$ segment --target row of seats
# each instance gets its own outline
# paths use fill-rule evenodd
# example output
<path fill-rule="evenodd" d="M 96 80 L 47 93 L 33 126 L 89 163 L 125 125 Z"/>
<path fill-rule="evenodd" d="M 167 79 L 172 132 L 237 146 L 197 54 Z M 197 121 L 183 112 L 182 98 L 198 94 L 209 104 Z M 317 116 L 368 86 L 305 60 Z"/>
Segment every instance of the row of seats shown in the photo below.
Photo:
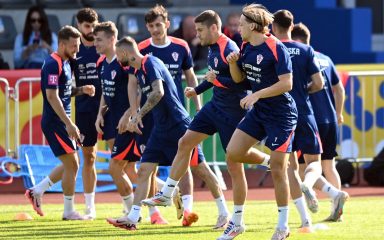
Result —
<path fill-rule="evenodd" d="M 119 38 L 128 35 L 136 39 L 136 41 L 140 41 L 150 36 L 147 30 L 146 30 L 144 18 L 142 13 L 122 13 L 118 15 L 116 22 L 115 22 L 119 31 Z M 0 49 L 13 49 L 14 43 L 14 39 L 16 38 L 17 32 L 15 24 L 11 16 L 4 15 L 0 15 Z M 187 14 L 179 13 L 181 14 L 170 14 L 171 28 L 169 29 L 170 33 L 179 28 L 182 20 Z M 47 14 L 49 25 L 52 32 L 58 32 L 62 26 L 57 16 L 52 14 Z M 73 14 L 72 21 L 72 25 L 76 27 L 76 18 Z M 104 21 L 104 17 L 99 14 L 99 21 Z"/>
<path fill-rule="evenodd" d="M 151 0 L 0 0 L 0 8 L 17 9 L 23 8 L 28 9 L 31 5 L 38 4 L 48 8 L 53 8 L 57 9 L 68 8 L 72 9 L 73 8 L 89 7 L 100 8 L 116 8 L 130 6 L 152 6 L 158 3 L 168 7 L 171 3 L 167 0 L 155 0 L 157 1 Z"/>

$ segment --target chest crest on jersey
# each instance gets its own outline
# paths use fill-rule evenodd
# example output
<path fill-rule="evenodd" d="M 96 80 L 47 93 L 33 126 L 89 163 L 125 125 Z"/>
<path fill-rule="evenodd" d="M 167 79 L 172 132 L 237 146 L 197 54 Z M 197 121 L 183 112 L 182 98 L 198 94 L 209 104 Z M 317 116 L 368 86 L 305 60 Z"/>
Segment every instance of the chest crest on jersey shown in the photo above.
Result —
<path fill-rule="evenodd" d="M 178 60 L 179 54 L 176 52 L 174 52 L 170 55 L 172 55 L 172 57 L 176 63 Z"/>
<path fill-rule="evenodd" d="M 113 81 L 116 76 L 116 71 L 114 70 L 112 71 L 111 72 L 111 78 Z"/>
<path fill-rule="evenodd" d="M 214 59 L 214 65 L 216 69 L 218 65 L 218 59 L 216 56 Z"/>
<path fill-rule="evenodd" d="M 145 79 L 144 75 L 141 75 L 141 78 L 144 85 L 145 85 Z"/>
<path fill-rule="evenodd" d="M 257 64 L 260 64 L 261 63 L 263 59 L 263 55 L 259 54 L 258 53 L 257 57 L 256 61 L 257 59 Z"/>

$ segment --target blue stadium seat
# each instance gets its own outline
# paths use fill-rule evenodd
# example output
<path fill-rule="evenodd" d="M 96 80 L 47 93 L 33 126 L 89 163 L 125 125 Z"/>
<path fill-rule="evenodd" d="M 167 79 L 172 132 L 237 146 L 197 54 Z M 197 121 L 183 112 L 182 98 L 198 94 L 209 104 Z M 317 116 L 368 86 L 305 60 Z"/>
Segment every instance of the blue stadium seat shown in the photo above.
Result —
<path fill-rule="evenodd" d="M 127 7 L 128 3 L 124 0 L 82 0 L 83 5 L 88 7 L 97 8 L 114 8 Z"/>
<path fill-rule="evenodd" d="M 170 27 L 168 31 L 170 33 L 171 33 L 178 29 L 180 26 L 183 20 L 188 14 L 184 13 L 172 13 L 170 12 L 168 17 L 170 22 Z"/>
<path fill-rule="evenodd" d="M 59 30 L 60 30 L 62 26 L 59 21 L 59 19 L 56 15 L 52 14 L 47 14 L 48 22 L 49 26 L 51 31 L 57 34 Z"/>
<path fill-rule="evenodd" d="M 15 9 L 26 9 L 30 7 L 30 6 L 34 4 L 34 0 L 0 0 L 0 8 Z"/>
<path fill-rule="evenodd" d="M 13 21 L 12 17 L 4 15 L 0 15 L 0 49 L 13 49 L 14 43 L 14 39 L 16 38 L 17 32 L 14 21 Z"/>
<path fill-rule="evenodd" d="M 59 159 L 54 156 L 49 146 L 31 145 L 21 145 L 19 151 L 19 160 L 6 159 L 1 162 L 2 171 L 10 176 L 23 178 L 24 186 L 25 188 L 29 188 L 40 182 L 42 180 L 50 173 L 52 169 L 61 163 Z M 96 165 L 98 184 L 95 191 L 97 192 L 112 191 L 117 189 L 113 182 L 112 178 L 108 172 L 109 164 L 108 162 L 101 162 L 97 161 Z M 83 165 L 82 153 L 79 151 L 80 159 L 80 166 L 77 178 L 75 189 L 76 192 L 83 192 L 82 174 L 81 173 Z M 5 167 L 7 163 L 13 163 L 20 166 L 20 171 L 11 173 L 7 171 Z M 50 187 L 49 192 L 62 192 L 61 181 Z"/>
<path fill-rule="evenodd" d="M 134 0 L 127 0 L 128 4 L 128 5 L 133 6 L 148 7 L 152 7 L 158 4 L 165 6 L 169 6 L 171 5 L 169 1 L 167 0 Z"/>
<path fill-rule="evenodd" d="M 119 33 L 119 38 L 126 36 L 128 36 L 132 37 L 138 42 L 142 41 L 150 36 L 146 28 L 145 24 L 144 15 L 141 13 L 122 13 L 118 15 L 117 20 L 117 26 Z"/>
<path fill-rule="evenodd" d="M 44 7 L 49 8 L 59 9 L 66 8 L 68 9 L 73 8 L 73 9 L 82 7 L 81 1 L 79 0 L 36 0 L 37 4 L 38 4 Z"/>

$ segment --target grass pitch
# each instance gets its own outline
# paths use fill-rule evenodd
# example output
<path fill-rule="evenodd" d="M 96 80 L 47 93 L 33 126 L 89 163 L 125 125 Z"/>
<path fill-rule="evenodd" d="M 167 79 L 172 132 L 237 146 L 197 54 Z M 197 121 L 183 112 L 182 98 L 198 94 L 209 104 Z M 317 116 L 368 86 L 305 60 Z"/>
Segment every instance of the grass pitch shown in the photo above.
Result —
<path fill-rule="evenodd" d="M 93 221 L 61 221 L 63 205 L 59 204 L 46 204 L 42 206 L 47 216 L 41 217 L 34 213 L 30 205 L 0 205 L 0 239 L 15 240 L 50 239 L 60 240 L 77 239 L 124 239 L 147 240 L 168 240 L 172 239 L 179 240 L 201 240 L 216 239 L 223 231 L 211 230 L 216 221 L 217 210 L 214 202 L 196 202 L 193 210 L 199 214 L 199 221 L 191 227 L 182 227 L 180 221 L 176 219 L 175 208 L 159 208 L 170 224 L 165 226 L 151 225 L 147 219 L 148 211 L 144 206 L 142 212 L 144 220 L 137 231 L 128 231 L 114 227 L 106 222 L 105 217 L 117 217 L 122 215 L 122 204 L 97 204 L 97 219 Z M 300 220 L 294 205 L 290 205 L 290 218 L 291 235 L 288 239 L 327 239 L 331 240 L 348 239 L 380 240 L 384 238 L 384 197 L 372 197 L 370 198 L 355 198 L 348 201 L 345 208 L 344 221 L 337 223 L 324 223 L 320 222 L 329 215 L 330 204 L 327 200 L 320 201 L 320 211 L 312 216 L 314 224 L 325 224 L 328 230 L 318 230 L 311 234 L 297 234 L 297 229 L 300 224 Z M 240 240 L 269 239 L 273 233 L 277 218 L 277 209 L 274 201 L 248 201 L 245 210 L 245 221 L 247 228 L 245 233 L 236 238 Z M 27 221 L 13 221 L 14 216 L 19 212 L 29 212 L 35 220 Z M 77 209 L 81 210 L 84 205 L 78 204 Z M 229 209 L 232 209 L 232 202 L 228 202 Z"/>

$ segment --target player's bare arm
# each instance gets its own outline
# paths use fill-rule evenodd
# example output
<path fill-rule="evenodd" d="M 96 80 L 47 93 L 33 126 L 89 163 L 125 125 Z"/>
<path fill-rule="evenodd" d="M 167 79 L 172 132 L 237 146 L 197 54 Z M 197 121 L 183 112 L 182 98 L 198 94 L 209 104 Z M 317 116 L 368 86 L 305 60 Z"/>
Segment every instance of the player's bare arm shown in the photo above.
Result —
<path fill-rule="evenodd" d="M 83 85 L 85 86 L 77 87 L 72 87 L 71 97 L 76 96 L 82 95 L 86 94 L 92 97 L 95 95 L 95 87 L 92 85 Z"/>
<path fill-rule="evenodd" d="M 100 103 L 98 115 L 95 123 L 96 129 L 98 133 L 103 134 L 103 131 L 101 127 L 105 126 L 104 125 L 104 117 L 103 117 L 107 110 L 107 109 L 103 95 L 102 94 L 100 101 Z"/>
<path fill-rule="evenodd" d="M 159 79 L 154 81 L 153 81 L 151 85 L 152 89 L 147 98 L 147 100 L 143 106 L 137 114 L 133 116 L 131 120 L 128 125 L 128 130 L 132 132 L 135 132 L 139 134 L 143 134 L 142 133 L 139 128 L 139 124 L 142 128 L 143 127 L 142 122 L 141 123 L 142 118 L 156 106 L 164 95 L 164 90 L 162 82 L 163 81 Z"/>
<path fill-rule="evenodd" d="M 234 82 L 239 83 L 245 80 L 245 73 L 241 70 L 237 64 L 238 59 L 239 61 L 240 53 L 238 52 L 231 52 L 226 58 L 227 61 L 229 65 L 231 76 Z"/>
<path fill-rule="evenodd" d="M 46 89 L 46 93 L 47 99 L 49 103 L 62 122 L 66 125 L 66 130 L 70 138 L 75 139 L 80 139 L 80 133 L 77 127 L 72 121 L 66 114 L 61 101 L 58 95 L 58 90 L 56 89 Z"/>
<path fill-rule="evenodd" d="M 312 75 L 311 78 L 312 81 L 309 83 L 307 88 L 309 93 L 314 93 L 320 91 L 324 86 L 324 81 L 321 72 L 319 72 Z"/>
<path fill-rule="evenodd" d="M 198 82 L 195 74 L 193 68 L 191 68 L 189 69 L 184 71 L 184 72 L 186 79 L 187 86 L 193 88 L 197 86 L 198 84 Z M 196 95 L 191 95 L 192 99 L 193 100 L 197 111 L 199 111 L 201 108 L 201 103 L 200 98 Z"/>
<path fill-rule="evenodd" d="M 292 79 L 292 75 L 291 73 L 287 73 L 279 76 L 279 81 L 271 86 L 260 90 L 243 98 L 240 102 L 240 106 L 245 109 L 248 109 L 252 107 L 259 99 L 263 98 L 267 98 L 277 96 L 289 91 L 292 89 L 293 82 Z"/>
<path fill-rule="evenodd" d="M 342 115 L 343 111 L 345 98 L 345 90 L 341 82 L 339 80 L 339 83 L 333 86 L 332 87 L 333 92 L 334 94 L 335 104 L 337 119 L 339 125 L 343 123 L 344 122 L 343 113 Z"/>

